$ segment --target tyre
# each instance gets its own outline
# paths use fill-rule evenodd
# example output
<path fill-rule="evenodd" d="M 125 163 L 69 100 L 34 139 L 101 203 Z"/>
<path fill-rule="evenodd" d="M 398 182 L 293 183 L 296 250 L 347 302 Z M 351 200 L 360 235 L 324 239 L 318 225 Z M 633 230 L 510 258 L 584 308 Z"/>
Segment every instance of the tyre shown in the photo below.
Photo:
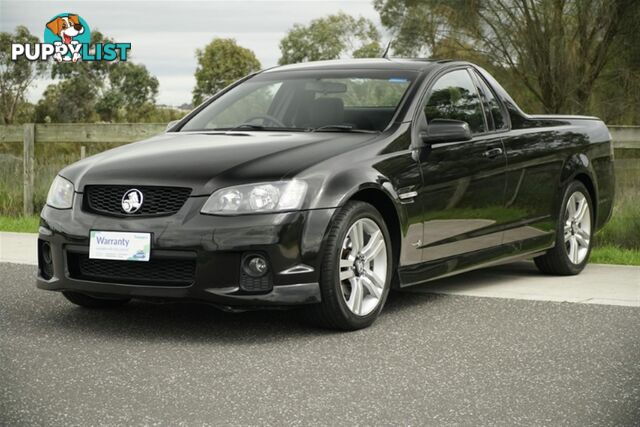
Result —
<path fill-rule="evenodd" d="M 76 292 L 64 291 L 63 294 L 66 299 L 76 305 L 88 308 L 111 308 L 123 305 L 129 302 L 131 298 L 97 298 L 88 296 L 88 295 Z"/>
<path fill-rule="evenodd" d="M 321 303 L 310 307 L 307 313 L 315 323 L 323 327 L 345 330 L 356 330 L 370 326 L 378 316 L 384 305 L 389 291 L 393 267 L 391 240 L 385 223 L 379 212 L 368 203 L 357 201 L 350 201 L 340 210 L 332 222 L 326 240 L 320 274 Z"/>
<path fill-rule="evenodd" d="M 564 192 L 556 232 L 556 245 L 544 255 L 535 258 L 534 262 L 540 271 L 547 274 L 560 275 L 575 275 L 580 273 L 586 265 L 591 251 L 594 229 L 594 219 L 592 199 L 584 184 L 578 181 L 573 181 L 566 188 Z"/>

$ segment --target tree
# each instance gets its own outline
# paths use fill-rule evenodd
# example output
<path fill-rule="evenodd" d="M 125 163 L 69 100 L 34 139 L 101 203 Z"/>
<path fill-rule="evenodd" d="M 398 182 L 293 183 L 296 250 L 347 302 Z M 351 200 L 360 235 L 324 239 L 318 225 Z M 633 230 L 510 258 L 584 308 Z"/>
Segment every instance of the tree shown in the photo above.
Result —
<path fill-rule="evenodd" d="M 58 83 L 49 85 L 45 90 L 42 97 L 36 106 L 35 112 L 36 122 L 42 122 L 66 123 L 79 122 L 90 122 L 95 121 L 95 106 L 97 95 L 89 80 L 76 77 L 71 77 Z"/>
<path fill-rule="evenodd" d="M 100 61 L 81 61 L 74 63 L 68 62 L 54 63 L 51 68 L 51 78 L 61 80 L 48 86 L 35 108 L 35 117 L 38 122 L 46 121 L 67 123 L 72 122 L 89 122 L 97 119 L 95 111 L 96 103 L 100 97 L 111 68 L 115 63 Z M 98 31 L 93 31 L 91 35 L 91 44 L 110 42 L 112 41 Z"/>
<path fill-rule="evenodd" d="M 47 63 L 39 61 L 28 61 L 26 58 L 22 57 L 15 61 L 11 60 L 11 43 L 38 43 L 39 39 L 35 36 L 31 34 L 27 28 L 23 26 L 18 26 L 13 34 L 5 32 L 0 32 L 0 120 L 5 124 L 10 124 L 14 122 L 16 115 L 25 101 L 25 97 L 27 92 L 34 80 L 45 73 L 47 69 Z"/>
<path fill-rule="evenodd" d="M 33 123 L 35 120 L 35 104 L 25 101 L 19 103 L 13 118 L 13 124 Z"/>
<path fill-rule="evenodd" d="M 630 124 L 634 125 L 640 123 L 640 33 L 634 25 L 627 25 L 622 28 L 619 36 L 613 47 L 614 52 L 612 57 L 604 68 L 601 75 L 596 82 L 591 101 L 591 112 L 611 124 Z M 640 22 L 640 7 L 627 11 L 628 19 L 632 22 Z"/>
<path fill-rule="evenodd" d="M 450 28 L 454 31 L 462 24 L 457 22 L 459 15 L 455 10 L 463 9 L 465 17 L 474 15 L 470 2 L 459 0 L 442 1 L 438 0 L 374 0 L 374 7 L 379 13 L 382 24 L 392 32 L 393 36 L 392 46 L 394 54 L 409 57 L 435 56 L 439 44 L 446 31 Z"/>
<path fill-rule="evenodd" d="M 205 98 L 213 95 L 225 87 L 244 76 L 261 68 L 261 64 L 251 50 L 237 45 L 234 39 L 224 39 L 216 38 L 203 49 L 196 50 L 196 58 L 198 63 L 195 74 L 196 85 L 193 91 L 193 105 L 200 104 Z"/>
<path fill-rule="evenodd" d="M 108 78 L 108 86 L 96 104 L 96 109 L 103 121 L 115 121 L 126 116 L 126 121 L 136 122 L 142 119 L 148 113 L 155 103 L 159 84 L 157 78 L 149 73 L 145 66 L 127 62 L 115 64 L 109 71 Z"/>
<path fill-rule="evenodd" d="M 52 66 L 51 73 L 52 78 L 62 80 L 48 87 L 36 107 L 36 121 L 79 122 L 101 120 L 110 122 L 115 121 L 140 121 L 152 114 L 159 85 L 157 78 L 150 74 L 144 65 L 135 64 L 131 62 L 81 61 L 75 63 L 58 62 Z M 95 30 L 91 36 L 91 44 L 112 42 L 109 38 Z"/>
<path fill-rule="evenodd" d="M 337 59 L 343 56 L 360 57 L 372 57 L 379 56 L 382 50 L 380 44 L 380 33 L 371 21 L 362 17 L 357 19 L 343 13 L 327 16 L 328 17 L 312 20 L 308 27 L 297 23 L 280 42 L 281 57 L 278 61 L 280 65 L 310 61 Z"/>
<path fill-rule="evenodd" d="M 615 47 L 622 28 L 634 25 L 629 12 L 638 8 L 640 3 L 629 0 L 435 0 L 375 0 L 374 5 L 379 12 L 384 25 L 396 33 L 395 50 L 401 53 L 438 53 L 438 48 L 447 43 L 481 56 L 495 68 L 510 74 L 524 84 L 547 113 L 565 112 L 582 113 L 588 110 L 595 83 L 606 65 L 615 53 Z"/>

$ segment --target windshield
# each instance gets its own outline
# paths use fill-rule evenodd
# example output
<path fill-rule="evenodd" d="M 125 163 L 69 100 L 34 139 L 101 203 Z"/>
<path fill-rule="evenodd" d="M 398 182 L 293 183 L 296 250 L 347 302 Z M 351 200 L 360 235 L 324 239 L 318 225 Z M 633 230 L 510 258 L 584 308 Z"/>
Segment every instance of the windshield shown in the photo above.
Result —
<path fill-rule="evenodd" d="M 417 73 L 405 71 L 356 70 L 344 71 L 319 71 L 274 72 L 263 73 L 240 84 L 211 103 L 187 122 L 180 130 L 185 131 L 210 130 L 238 130 L 343 131 L 377 132 L 386 128 Z"/>

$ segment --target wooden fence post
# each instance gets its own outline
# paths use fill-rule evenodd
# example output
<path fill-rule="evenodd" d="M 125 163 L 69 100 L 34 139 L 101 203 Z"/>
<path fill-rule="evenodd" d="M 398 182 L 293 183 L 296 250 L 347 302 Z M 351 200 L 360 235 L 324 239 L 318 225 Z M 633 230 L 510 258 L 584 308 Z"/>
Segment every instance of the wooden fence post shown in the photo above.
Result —
<path fill-rule="evenodd" d="M 35 123 L 24 124 L 23 149 L 23 213 L 25 216 L 29 215 L 33 215 L 34 200 L 33 202 L 34 188 L 34 174 L 35 152 Z"/>

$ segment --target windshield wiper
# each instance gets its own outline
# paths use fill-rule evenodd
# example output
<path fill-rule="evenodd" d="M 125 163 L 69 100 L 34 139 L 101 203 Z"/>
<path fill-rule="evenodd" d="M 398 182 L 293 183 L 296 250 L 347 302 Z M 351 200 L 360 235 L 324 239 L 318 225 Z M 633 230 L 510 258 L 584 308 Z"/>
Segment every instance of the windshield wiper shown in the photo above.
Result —
<path fill-rule="evenodd" d="M 325 131 L 352 132 L 357 133 L 379 133 L 379 131 L 372 130 L 358 129 L 355 128 L 351 125 L 340 125 L 337 124 L 333 125 L 326 125 L 315 128 L 312 128 L 308 131 L 312 132 Z"/>
<path fill-rule="evenodd" d="M 243 123 L 234 127 L 217 128 L 207 129 L 207 131 L 222 131 L 226 132 L 246 129 L 250 130 L 263 131 L 283 131 L 300 132 L 308 130 L 304 128 L 286 127 L 269 127 L 261 125 L 247 123 Z"/>

